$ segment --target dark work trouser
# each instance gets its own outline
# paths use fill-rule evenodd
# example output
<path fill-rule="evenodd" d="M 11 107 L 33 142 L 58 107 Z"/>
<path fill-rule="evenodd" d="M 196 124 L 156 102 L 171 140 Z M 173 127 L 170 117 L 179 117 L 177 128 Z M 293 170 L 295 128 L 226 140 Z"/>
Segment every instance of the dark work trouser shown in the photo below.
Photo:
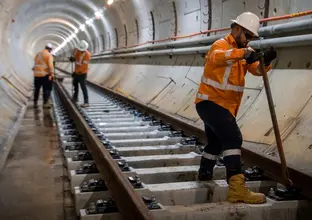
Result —
<path fill-rule="evenodd" d="M 74 91 L 73 100 L 76 102 L 78 98 L 79 88 L 79 83 L 82 90 L 84 98 L 84 103 L 88 103 L 88 93 L 86 85 L 86 82 L 87 74 L 78 74 L 74 73 L 73 78 Z"/>
<path fill-rule="evenodd" d="M 47 85 L 47 93 L 48 101 L 50 99 L 51 93 L 53 89 L 53 80 L 48 80 Z"/>
<path fill-rule="evenodd" d="M 216 163 L 217 157 L 223 151 L 224 162 L 226 167 L 227 173 L 227 179 L 234 175 L 242 173 L 241 168 L 241 155 L 242 135 L 235 118 L 228 110 L 210 101 L 203 101 L 196 104 L 196 110 L 200 117 L 203 121 L 205 125 L 205 132 L 208 140 L 208 144 L 205 147 L 202 158 L 201 165 L 200 169 L 206 170 L 212 173 L 214 167 Z"/>
<path fill-rule="evenodd" d="M 43 101 L 45 105 L 48 101 L 50 94 L 49 80 L 48 76 L 44 76 L 46 77 L 34 77 L 34 85 L 35 89 L 34 96 L 34 103 L 38 103 L 37 102 L 39 98 L 39 95 L 41 87 L 43 88 Z"/>

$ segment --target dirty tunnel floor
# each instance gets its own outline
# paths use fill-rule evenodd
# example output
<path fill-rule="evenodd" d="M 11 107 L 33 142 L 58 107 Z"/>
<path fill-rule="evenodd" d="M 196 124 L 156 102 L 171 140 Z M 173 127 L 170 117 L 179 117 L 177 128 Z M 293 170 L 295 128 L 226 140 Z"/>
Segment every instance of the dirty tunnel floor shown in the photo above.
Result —
<path fill-rule="evenodd" d="M 73 219 L 71 209 L 69 212 L 66 207 L 71 207 L 71 202 L 66 195 L 66 185 L 64 182 L 64 173 L 62 157 L 57 147 L 57 140 L 56 129 L 53 120 L 52 110 L 48 110 L 42 109 L 41 101 L 38 102 L 39 107 L 36 111 L 33 106 L 31 99 L 27 109 L 19 131 L 14 142 L 12 149 L 5 167 L 3 171 L 0 175 L 0 188 L 1 192 L 0 199 L 0 219 L 7 220 L 50 220 Z"/>

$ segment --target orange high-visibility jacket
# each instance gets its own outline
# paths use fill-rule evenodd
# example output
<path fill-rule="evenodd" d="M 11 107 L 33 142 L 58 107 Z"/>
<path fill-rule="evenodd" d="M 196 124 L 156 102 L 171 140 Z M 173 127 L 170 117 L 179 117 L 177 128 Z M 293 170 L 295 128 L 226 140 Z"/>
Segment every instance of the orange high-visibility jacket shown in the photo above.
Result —
<path fill-rule="evenodd" d="M 88 50 L 83 52 L 78 50 L 79 49 L 74 49 L 73 53 L 75 60 L 75 73 L 78 74 L 87 74 L 88 72 L 88 66 L 91 59 L 91 54 Z"/>
<path fill-rule="evenodd" d="M 51 53 L 47 50 L 46 49 L 38 53 L 37 54 L 35 58 L 34 74 L 35 77 L 44 77 L 49 74 L 54 75 L 53 57 Z"/>
<path fill-rule="evenodd" d="M 245 77 L 247 70 L 254 75 L 260 75 L 258 69 L 259 61 L 249 65 L 243 58 L 245 53 L 245 48 L 238 49 L 235 41 L 232 35 L 228 34 L 225 38 L 220 39 L 213 43 L 209 51 L 206 56 L 206 62 L 200 85 L 196 96 L 195 103 L 198 103 L 204 100 L 209 100 L 230 111 L 230 113 L 236 118 L 243 94 L 245 83 Z M 269 71 L 272 67 L 272 65 L 265 67 L 265 71 Z"/>

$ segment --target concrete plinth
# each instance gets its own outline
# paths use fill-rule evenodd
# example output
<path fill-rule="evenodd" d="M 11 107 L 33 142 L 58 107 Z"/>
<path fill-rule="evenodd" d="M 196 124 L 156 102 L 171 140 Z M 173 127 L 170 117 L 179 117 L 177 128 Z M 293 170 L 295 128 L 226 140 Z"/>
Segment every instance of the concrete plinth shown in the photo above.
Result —
<path fill-rule="evenodd" d="M 104 135 L 110 140 L 120 140 L 133 139 L 137 139 L 156 138 L 162 138 L 170 134 L 170 132 L 168 131 L 159 131 L 155 130 L 157 131 L 138 132 L 130 132 L 132 131 L 121 133 L 111 133 Z"/>
<path fill-rule="evenodd" d="M 102 114 L 98 114 L 99 117 L 104 116 L 110 116 L 112 117 L 124 115 L 129 113 L 125 111 L 113 111 L 115 112 L 110 112 L 106 113 L 108 112 L 103 112 Z M 91 115 L 88 117 L 92 118 L 93 117 L 98 117 L 95 115 Z"/>
<path fill-rule="evenodd" d="M 89 205 L 91 202 L 95 202 L 100 199 L 106 200 L 113 197 L 112 196 L 110 192 L 111 191 L 92 192 L 81 192 L 79 187 L 75 187 L 75 203 L 77 215 L 79 215 L 79 210 L 82 209 L 86 209 Z M 146 188 L 141 188 L 143 189 L 135 189 L 136 192 L 142 196 L 151 196 L 151 192 Z"/>
<path fill-rule="evenodd" d="M 144 132 L 157 130 L 158 127 L 156 126 L 150 126 L 146 125 L 148 126 L 142 126 L 130 127 L 126 127 L 110 128 L 101 128 L 100 131 L 106 134 L 122 132 Z"/>
<path fill-rule="evenodd" d="M 137 139 L 119 140 L 112 140 L 111 142 L 115 147 L 134 146 L 150 146 L 167 145 L 171 145 L 176 144 L 182 140 L 182 137 L 176 137 L 172 138 L 168 137 L 162 137 L 164 138 L 159 138 L 141 139 Z"/>
<path fill-rule="evenodd" d="M 177 144 L 175 145 L 171 145 L 151 146 L 145 146 L 127 147 L 129 146 L 121 147 L 117 148 L 121 155 L 125 157 L 143 156 L 148 155 L 157 155 L 176 154 L 185 154 L 196 150 L 196 146 L 192 145 L 185 145 Z"/>
<path fill-rule="evenodd" d="M 134 121 L 132 122 L 114 122 L 106 123 L 102 122 L 96 123 L 99 128 L 106 128 L 123 127 L 130 127 L 135 126 L 148 125 L 149 123 L 150 122 Z"/>
<path fill-rule="evenodd" d="M 93 161 L 94 160 L 89 161 L 91 160 L 83 161 L 73 161 L 72 158 L 67 158 L 66 160 L 68 171 L 69 173 L 72 170 L 77 170 L 79 167 L 84 165 L 85 164 L 92 163 Z"/>
<path fill-rule="evenodd" d="M 172 183 L 154 184 L 150 184 L 146 185 L 149 190 L 155 195 L 157 200 L 163 205 L 167 206 L 182 205 L 188 205 L 204 203 L 211 202 L 223 202 L 227 201 L 227 197 L 228 187 L 225 181 L 194 181 L 190 182 L 180 182 Z M 257 192 L 267 193 L 271 187 L 275 187 L 277 183 L 270 181 L 256 181 L 252 182 L 247 182 L 246 184 L 252 191 Z"/>
<path fill-rule="evenodd" d="M 97 179 L 101 178 L 101 177 L 100 173 L 88 174 L 76 174 L 75 170 L 71 170 L 70 172 L 70 176 L 71 188 L 73 194 L 75 192 L 74 189 L 74 188 L 80 186 L 83 182 L 87 182 L 91 179 Z M 131 176 L 132 177 L 136 175 L 136 173 L 132 170 L 128 172 L 123 172 L 123 174 L 129 177 Z"/>
<path fill-rule="evenodd" d="M 123 220 L 123 219 L 120 213 L 103 214 L 91 215 L 87 215 L 86 209 L 81 209 L 80 212 L 80 219 L 83 220 L 119 220 Z M 156 219 L 159 219 L 166 220 L 162 218 L 167 215 L 163 213 L 166 212 L 167 214 L 167 211 L 162 208 L 163 209 L 151 210 L 151 212 Z"/>
<path fill-rule="evenodd" d="M 251 205 L 239 203 L 237 204 L 227 203 L 229 202 L 199 204 L 188 206 L 164 206 L 162 210 L 157 210 L 151 211 L 155 219 L 156 220 L 197 220 L 285 220 L 283 219 L 292 220 L 307 220 L 311 218 L 309 206 L 311 206 L 311 202 L 301 201 L 276 202 L 268 198 L 267 203 L 258 205 Z M 118 213 L 99 215 L 87 215 L 85 210 L 80 210 L 81 220 L 121 220 L 122 216 Z"/>
<path fill-rule="evenodd" d="M 190 154 L 185 154 L 165 155 L 141 156 L 133 157 L 123 157 L 121 158 L 128 162 L 129 166 L 133 167 L 134 168 L 143 168 L 160 167 L 179 166 L 179 165 L 183 166 L 188 165 L 199 165 L 201 157 L 202 156 L 193 152 L 188 153 Z"/>
<path fill-rule="evenodd" d="M 173 167 L 157 167 L 153 168 L 137 169 L 134 170 L 139 176 L 142 181 L 146 184 L 165 183 L 194 181 L 198 179 L 197 178 L 199 166 L 175 166 Z M 214 172 L 213 179 L 224 179 L 225 177 L 225 167 L 221 167 L 215 166 Z"/>
<path fill-rule="evenodd" d="M 78 154 L 80 153 L 84 153 L 88 151 L 86 150 L 78 150 L 80 151 L 74 150 L 75 151 L 64 150 L 64 157 L 67 158 L 72 158 Z"/>

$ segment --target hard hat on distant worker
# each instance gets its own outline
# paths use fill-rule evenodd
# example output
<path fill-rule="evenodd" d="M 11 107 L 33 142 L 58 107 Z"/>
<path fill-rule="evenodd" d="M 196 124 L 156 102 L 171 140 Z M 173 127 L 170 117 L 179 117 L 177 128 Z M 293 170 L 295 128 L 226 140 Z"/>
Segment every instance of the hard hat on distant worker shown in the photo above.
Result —
<path fill-rule="evenodd" d="M 233 22 L 243 27 L 251 32 L 257 37 L 259 37 L 258 32 L 258 31 L 260 27 L 260 20 L 258 16 L 253 13 L 249 12 L 245 12 L 241 14 L 235 19 L 237 20 L 230 20 Z"/>
<path fill-rule="evenodd" d="M 53 49 L 53 47 L 51 43 L 49 43 L 45 46 L 48 48 Z"/>
<path fill-rule="evenodd" d="M 84 40 L 80 41 L 80 42 L 77 47 L 78 49 L 78 50 L 82 51 L 86 51 L 87 50 L 89 45 L 88 44 L 85 40 Z"/>

